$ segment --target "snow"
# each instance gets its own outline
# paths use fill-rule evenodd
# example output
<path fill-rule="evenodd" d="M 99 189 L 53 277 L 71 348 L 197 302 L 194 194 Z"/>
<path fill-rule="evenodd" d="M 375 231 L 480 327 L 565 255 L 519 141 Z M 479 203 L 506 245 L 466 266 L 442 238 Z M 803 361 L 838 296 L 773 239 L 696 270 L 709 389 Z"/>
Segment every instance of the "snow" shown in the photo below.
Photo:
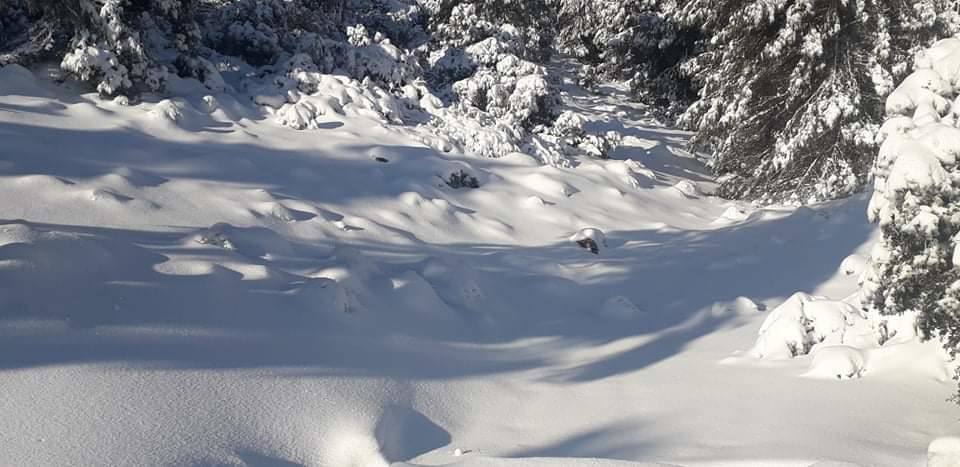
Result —
<path fill-rule="evenodd" d="M 365 85 L 317 74 L 318 88 L 264 109 L 259 89 L 231 84 L 214 95 L 200 83 L 177 83 L 196 92 L 121 106 L 16 67 L 0 68 L 0 304 L 0 465 L 471 466 L 701 466 L 920 465 L 932 438 L 958 435 L 956 409 L 942 401 L 952 390 L 948 358 L 935 343 L 919 343 L 908 319 L 887 321 L 895 336 L 881 346 L 875 322 L 847 300 L 858 287 L 848 255 L 865 255 L 877 231 L 863 219 L 865 195 L 802 210 L 787 207 L 752 208 L 708 196 L 714 184 L 699 160 L 683 150 L 688 134 L 655 125 L 614 86 L 609 96 L 567 95 L 569 110 L 582 114 L 588 131 L 617 130 L 626 136 L 608 160 L 578 156 L 576 167 L 547 166 L 520 152 L 496 160 L 422 143 L 436 138 L 429 127 L 396 124 Z M 301 130 L 279 118 L 299 103 L 334 98 L 345 112 L 313 114 Z M 829 372 L 858 361 L 837 345 L 860 352 L 869 368 L 854 382 L 805 377 L 811 367 Z M 458 169 L 479 178 L 477 189 L 453 189 L 441 180 Z M 594 256 L 570 243 L 577 238 L 593 239 L 602 249 Z M 810 343 L 810 354 L 789 355 L 788 340 Z"/>
<path fill-rule="evenodd" d="M 928 458 L 927 467 L 948 467 L 960 464 L 960 438 L 956 437 L 942 437 L 936 439 L 930 443 L 928 450 Z"/>
<path fill-rule="evenodd" d="M 844 379 L 861 377 L 866 369 L 866 360 L 862 351 L 855 347 L 843 345 L 832 345 L 819 348 L 814 355 L 811 363 L 810 370 L 807 375 L 813 377 Z"/>

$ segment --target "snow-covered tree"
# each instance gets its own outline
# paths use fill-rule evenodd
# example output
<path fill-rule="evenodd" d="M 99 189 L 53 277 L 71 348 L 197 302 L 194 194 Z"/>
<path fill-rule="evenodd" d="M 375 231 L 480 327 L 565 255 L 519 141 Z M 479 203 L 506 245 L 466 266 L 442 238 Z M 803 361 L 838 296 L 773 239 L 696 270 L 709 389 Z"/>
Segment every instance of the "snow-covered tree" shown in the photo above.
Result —
<path fill-rule="evenodd" d="M 700 31 L 695 27 L 682 25 L 675 20 L 676 1 L 640 0 L 615 1 L 573 0 L 556 0 L 559 26 L 557 41 L 559 48 L 584 64 L 584 80 L 589 83 L 602 79 L 614 79 L 629 80 L 633 94 L 639 100 L 664 110 L 673 115 L 684 110 L 696 96 L 689 80 L 681 71 L 680 66 L 695 51 L 700 39 Z"/>
<path fill-rule="evenodd" d="M 866 180 L 875 150 L 874 136 L 883 112 L 882 98 L 892 90 L 895 80 L 903 76 L 912 54 L 932 40 L 951 31 L 953 15 L 945 15 L 949 4 L 940 0 L 901 2 L 886 0 L 690 0 L 681 4 L 678 17 L 684 24 L 700 26 L 711 38 L 710 48 L 684 65 L 699 87 L 700 99 L 687 110 L 680 121 L 697 132 L 692 143 L 713 152 L 713 169 L 725 176 L 718 192 L 721 196 L 769 201 L 807 202 L 846 195 L 860 188 Z"/>
<path fill-rule="evenodd" d="M 420 0 L 430 16 L 430 27 L 431 39 L 441 47 L 463 48 L 492 37 L 497 37 L 507 45 L 511 52 L 523 59 L 541 63 L 549 58 L 554 35 L 554 16 L 549 3 L 545 0 Z"/>
<path fill-rule="evenodd" d="M 200 36 L 194 17 L 195 0 L 145 0 L 136 2 L 121 0 L 13 0 L 12 8 L 22 11 L 22 22 L 29 35 L 14 41 L 14 48 L 0 56 L 4 62 L 28 63 L 32 61 L 56 57 L 61 59 L 61 68 L 81 80 L 92 83 L 102 95 L 130 94 L 143 90 L 157 90 L 161 88 L 169 70 L 160 58 L 191 53 Z"/>
<path fill-rule="evenodd" d="M 238 57 L 255 66 L 276 66 L 298 54 L 306 54 L 319 70 L 326 73 L 340 71 L 359 79 L 369 78 L 379 84 L 394 88 L 412 81 L 421 75 L 409 46 L 425 42 L 421 9 L 412 1 L 362 0 L 229 0 L 220 2 L 204 16 L 205 43 L 218 53 Z"/>
<path fill-rule="evenodd" d="M 907 77 L 887 99 L 885 108 L 891 117 L 881 129 L 882 144 L 875 164 L 875 191 L 868 209 L 869 218 L 880 225 L 882 236 L 873 249 L 871 268 L 864 277 L 862 295 L 867 306 L 885 315 L 915 314 L 917 328 L 927 338 L 940 337 L 951 354 L 960 351 L 960 164 L 960 130 L 957 125 L 960 114 L 960 102 L 949 103 L 957 94 L 960 77 L 956 65 L 960 59 L 960 39 L 952 38 L 943 41 L 917 57 L 917 70 Z"/>
<path fill-rule="evenodd" d="M 533 133 L 545 133 L 558 114 L 559 91 L 546 66 L 552 51 L 554 21 L 550 4 L 544 0 L 422 0 L 422 4 L 429 17 L 430 40 L 423 60 L 430 85 L 457 112 L 435 120 L 438 129 L 466 150 L 488 156 L 497 156 L 522 149 Z M 441 120 L 459 119 L 464 117 L 481 124 L 459 124 Z"/>

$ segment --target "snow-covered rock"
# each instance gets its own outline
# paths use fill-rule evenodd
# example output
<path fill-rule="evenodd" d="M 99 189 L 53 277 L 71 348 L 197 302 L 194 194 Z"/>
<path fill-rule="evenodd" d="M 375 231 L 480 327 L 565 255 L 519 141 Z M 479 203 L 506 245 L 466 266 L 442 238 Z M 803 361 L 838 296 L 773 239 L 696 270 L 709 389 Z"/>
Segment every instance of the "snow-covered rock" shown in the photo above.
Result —
<path fill-rule="evenodd" d="M 571 241 L 595 254 L 599 254 L 600 250 L 607 247 L 606 236 L 600 229 L 594 228 L 583 228 L 570 237 L 570 241 Z"/>

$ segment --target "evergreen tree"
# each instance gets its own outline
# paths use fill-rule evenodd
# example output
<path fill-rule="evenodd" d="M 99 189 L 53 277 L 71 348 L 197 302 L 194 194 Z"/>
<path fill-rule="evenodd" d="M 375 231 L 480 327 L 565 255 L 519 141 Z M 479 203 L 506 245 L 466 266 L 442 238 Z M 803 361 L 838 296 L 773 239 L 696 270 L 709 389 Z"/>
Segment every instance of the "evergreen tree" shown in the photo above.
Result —
<path fill-rule="evenodd" d="M 908 314 L 916 317 L 916 327 L 925 338 L 940 337 L 952 355 L 960 351 L 960 164 L 960 128 L 960 107 L 949 102 L 957 97 L 958 72 L 955 65 L 960 57 L 960 39 L 952 38 L 941 42 L 917 58 L 917 70 L 904 80 L 887 99 L 886 108 L 891 117 L 881 129 L 882 144 L 874 167 L 874 193 L 868 208 L 869 219 L 879 224 L 882 236 L 873 248 L 870 268 L 864 277 L 862 295 L 866 306 L 884 315 Z"/>
<path fill-rule="evenodd" d="M 685 69 L 699 87 L 700 99 L 685 112 L 680 122 L 697 132 L 692 143 L 713 152 L 712 167 L 724 177 L 718 193 L 726 197 L 803 203 L 846 195 L 860 188 L 866 180 L 875 149 L 874 136 L 883 111 L 882 98 L 907 71 L 905 66 L 918 48 L 950 32 L 945 1 L 921 0 L 911 3 L 883 0 L 691 0 L 682 4 L 677 15 L 684 24 L 700 26 L 711 38 L 711 47 L 685 64 Z"/>
<path fill-rule="evenodd" d="M 14 47 L 0 55 L 0 60 L 9 63 L 24 63 L 53 58 L 61 58 L 61 68 L 80 79 L 94 84 L 103 96 L 134 93 L 141 90 L 157 90 L 161 88 L 169 70 L 157 57 L 161 56 L 190 54 L 197 44 L 200 34 L 194 19 L 195 2 L 191 0 L 13 0 L 12 9 L 20 10 L 22 25 L 29 33 L 13 42 Z"/>
<path fill-rule="evenodd" d="M 553 11 L 547 0 L 421 0 L 430 15 L 430 29 L 432 40 L 441 47 L 464 48 L 492 37 L 497 37 L 507 45 L 511 52 L 523 59 L 543 64 L 550 57 L 555 25 Z"/>
<path fill-rule="evenodd" d="M 545 0 L 472 0 L 468 1 L 428 0 L 425 4 L 430 17 L 429 30 L 431 35 L 430 52 L 427 61 L 430 81 L 441 94 L 456 102 L 467 113 L 480 112 L 504 125 L 529 131 L 540 125 L 549 125 L 557 117 L 558 92 L 544 65 L 550 56 L 553 35 L 550 9 Z M 480 151 L 492 155 L 499 150 Z"/>

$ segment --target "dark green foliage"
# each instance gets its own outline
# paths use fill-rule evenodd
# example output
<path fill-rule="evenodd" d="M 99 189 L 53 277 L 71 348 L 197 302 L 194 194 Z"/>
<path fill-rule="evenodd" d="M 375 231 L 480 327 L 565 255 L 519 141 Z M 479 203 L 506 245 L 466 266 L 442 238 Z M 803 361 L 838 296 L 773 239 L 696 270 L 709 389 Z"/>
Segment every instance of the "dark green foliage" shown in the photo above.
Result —
<path fill-rule="evenodd" d="M 479 181 L 473 176 L 460 169 L 458 172 L 451 173 L 444 181 L 450 187 L 455 189 L 466 188 L 470 188 L 475 189 L 480 187 Z"/>
<path fill-rule="evenodd" d="M 906 71 L 905 66 L 917 48 L 950 31 L 948 25 L 934 14 L 947 6 L 937 0 L 925 0 L 912 4 L 886 0 L 816 0 L 810 3 L 794 1 L 773 4 L 754 0 L 691 0 L 682 4 L 678 17 L 685 24 L 702 28 L 711 38 L 711 47 L 684 65 L 700 91 L 700 100 L 690 107 L 680 121 L 696 133 L 692 144 L 713 153 L 713 169 L 726 177 L 717 193 L 724 197 L 802 203 L 848 195 L 864 185 L 876 150 L 873 138 L 883 113 L 883 98 Z"/>

